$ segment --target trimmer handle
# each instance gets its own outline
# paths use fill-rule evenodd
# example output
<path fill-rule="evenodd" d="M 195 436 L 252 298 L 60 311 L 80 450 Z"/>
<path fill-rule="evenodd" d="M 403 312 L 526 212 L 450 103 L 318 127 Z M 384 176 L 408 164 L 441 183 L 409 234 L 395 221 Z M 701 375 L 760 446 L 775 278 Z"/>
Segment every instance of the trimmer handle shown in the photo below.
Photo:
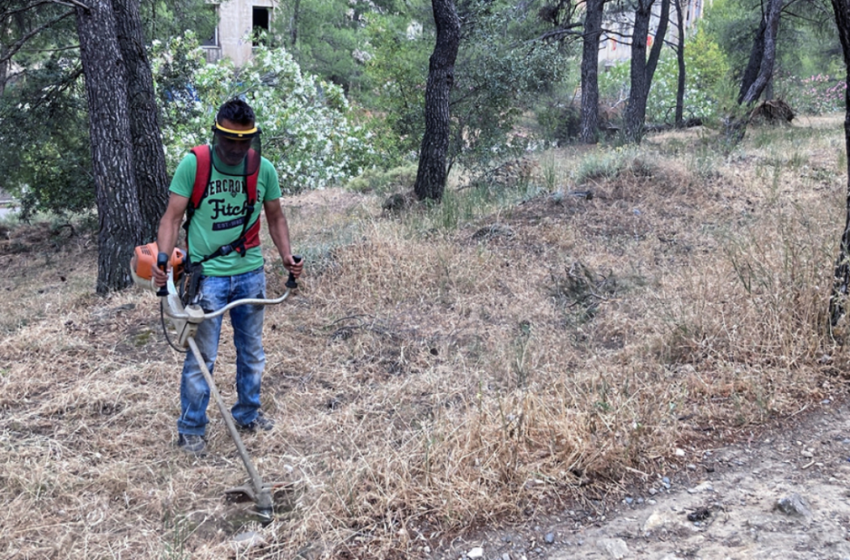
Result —
<path fill-rule="evenodd" d="M 290 272 L 287 280 L 285 284 L 286 288 L 291 289 L 297 289 L 298 285 L 295 276 Z M 299 255 L 293 255 L 293 261 L 298 264 L 303 258 Z"/>
<path fill-rule="evenodd" d="M 159 251 L 157 258 L 157 266 L 161 271 L 166 272 L 169 260 L 169 256 L 165 253 Z M 163 285 L 157 290 L 156 295 L 160 297 L 168 296 L 167 286 Z"/>

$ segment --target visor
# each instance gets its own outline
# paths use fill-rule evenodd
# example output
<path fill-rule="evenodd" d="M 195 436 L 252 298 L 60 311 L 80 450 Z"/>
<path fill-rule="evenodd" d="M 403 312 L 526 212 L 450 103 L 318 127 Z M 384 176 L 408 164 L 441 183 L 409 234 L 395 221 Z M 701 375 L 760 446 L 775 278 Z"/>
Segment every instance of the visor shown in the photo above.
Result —
<path fill-rule="evenodd" d="M 234 130 L 221 126 L 217 121 L 212 128 L 213 132 L 212 146 L 213 156 L 212 160 L 215 168 L 219 173 L 235 176 L 251 176 L 259 169 L 261 157 L 261 144 L 260 140 L 261 130 L 256 126 L 247 130 Z"/>

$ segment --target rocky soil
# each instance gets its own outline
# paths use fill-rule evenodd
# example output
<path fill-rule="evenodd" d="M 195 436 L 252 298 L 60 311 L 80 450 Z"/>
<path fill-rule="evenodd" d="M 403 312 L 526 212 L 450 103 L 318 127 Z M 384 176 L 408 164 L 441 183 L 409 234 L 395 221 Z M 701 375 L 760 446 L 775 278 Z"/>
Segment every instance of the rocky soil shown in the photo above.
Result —
<path fill-rule="evenodd" d="M 584 512 L 566 511 L 559 518 L 532 522 L 527 526 L 493 530 L 469 540 L 455 542 L 448 550 L 432 552 L 432 558 L 451 559 L 483 558 L 492 560 L 687 559 L 719 560 L 736 559 L 850 559 L 850 406 L 824 402 L 816 413 L 787 420 L 776 429 L 749 442 L 694 453 L 676 450 L 687 466 L 677 478 L 649 480 L 645 489 L 630 496 L 604 515 L 594 517 Z"/>

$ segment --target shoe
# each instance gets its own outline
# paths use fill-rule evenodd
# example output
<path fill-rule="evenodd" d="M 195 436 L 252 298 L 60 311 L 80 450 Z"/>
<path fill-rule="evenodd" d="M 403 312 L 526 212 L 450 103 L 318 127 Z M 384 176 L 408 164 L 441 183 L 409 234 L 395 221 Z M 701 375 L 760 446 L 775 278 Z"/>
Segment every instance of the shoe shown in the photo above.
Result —
<path fill-rule="evenodd" d="M 258 411 L 257 417 L 252 421 L 247 424 L 241 424 L 236 421 L 236 426 L 240 431 L 253 433 L 258 430 L 269 431 L 275 426 L 274 421 L 264 416 L 263 411 Z"/>
<path fill-rule="evenodd" d="M 198 435 L 186 434 L 180 433 L 178 439 L 177 446 L 184 451 L 195 456 L 203 456 L 205 452 L 206 443 L 203 436 Z"/>

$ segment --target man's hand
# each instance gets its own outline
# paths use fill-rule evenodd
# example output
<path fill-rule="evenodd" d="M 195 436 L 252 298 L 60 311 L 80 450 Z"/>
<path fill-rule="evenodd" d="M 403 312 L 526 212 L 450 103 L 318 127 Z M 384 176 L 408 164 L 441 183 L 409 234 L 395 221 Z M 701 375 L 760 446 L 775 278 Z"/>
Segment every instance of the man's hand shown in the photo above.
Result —
<path fill-rule="evenodd" d="M 158 287 L 162 287 L 166 285 L 168 276 L 167 271 L 163 271 L 156 267 L 152 267 L 152 273 L 154 284 Z M 171 269 L 170 263 L 167 268 L 167 270 Z"/>
<path fill-rule="evenodd" d="M 296 264 L 292 254 L 288 254 L 283 257 L 283 264 L 286 269 L 297 279 L 301 274 L 303 269 L 303 265 L 304 261 L 302 257 Z"/>

